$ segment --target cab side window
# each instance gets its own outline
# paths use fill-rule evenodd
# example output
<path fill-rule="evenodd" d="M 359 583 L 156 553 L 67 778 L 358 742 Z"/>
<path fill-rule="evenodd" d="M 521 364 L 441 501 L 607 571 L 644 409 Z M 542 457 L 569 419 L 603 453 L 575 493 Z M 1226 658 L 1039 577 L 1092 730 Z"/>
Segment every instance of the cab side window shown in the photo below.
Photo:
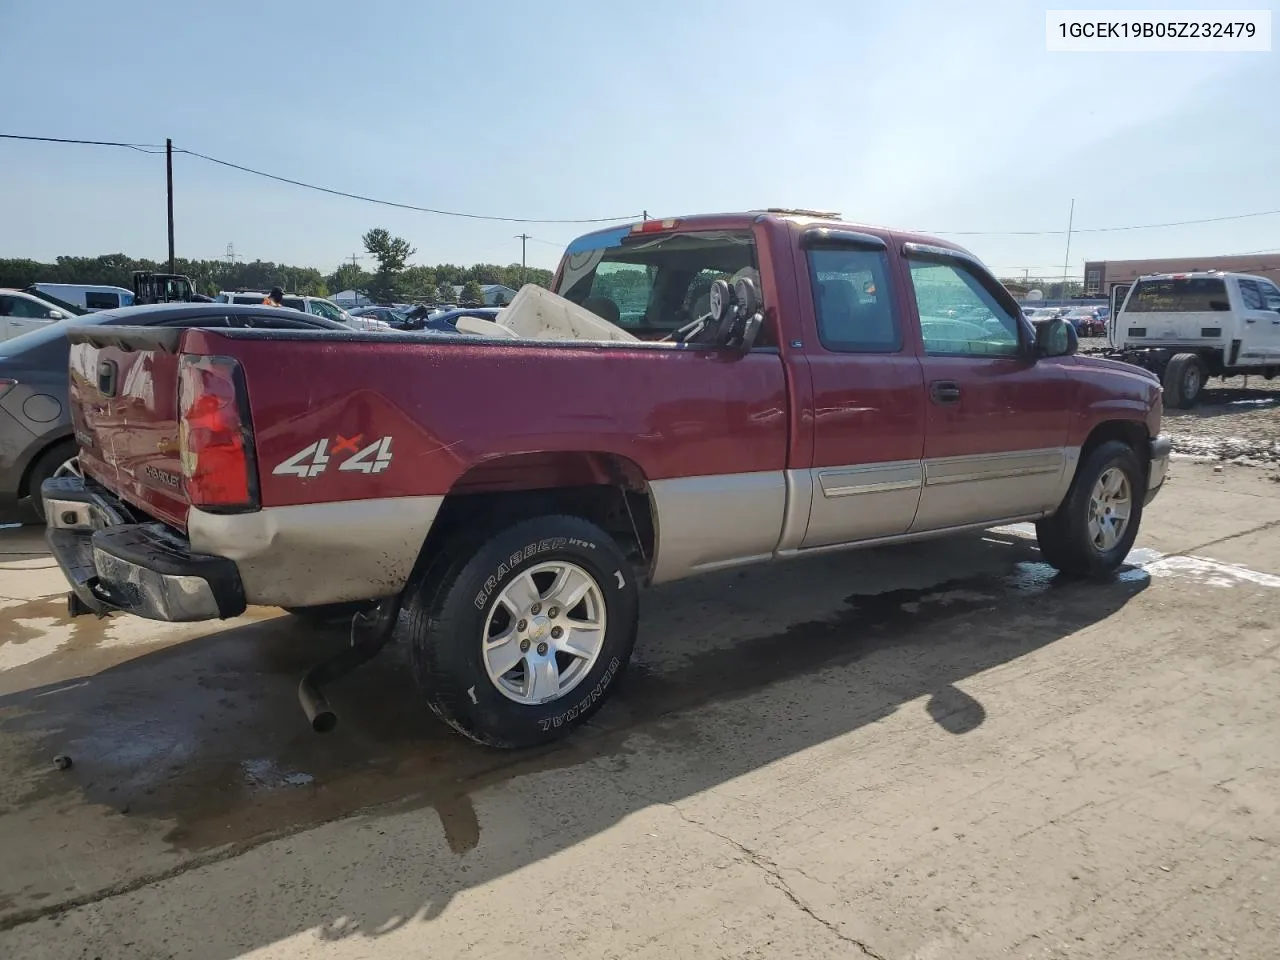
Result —
<path fill-rule="evenodd" d="M 314 313 L 324 318 L 337 322 L 342 322 L 342 317 L 338 310 L 325 301 L 319 300 L 311 300 L 310 305 Z"/>
<path fill-rule="evenodd" d="M 1258 284 L 1251 280 L 1240 279 L 1238 283 L 1244 308 L 1250 310 L 1260 310 L 1265 309 L 1262 293 Z"/>
<path fill-rule="evenodd" d="M 1280 290 L 1274 283 L 1264 280 L 1256 281 L 1264 303 L 1263 309 L 1280 312 Z"/>
<path fill-rule="evenodd" d="M 978 276 L 964 264 L 947 261 L 909 259 L 910 273 L 917 302 L 925 351 L 928 355 L 991 357 L 1012 357 L 1020 354 L 1019 320 L 985 288 Z"/>
<path fill-rule="evenodd" d="M 877 353 L 896 353 L 902 349 L 903 339 L 892 304 L 888 279 L 888 261 L 886 251 L 849 248 L 816 248 L 809 251 L 809 266 L 820 340 L 826 349 L 836 352 Z"/>

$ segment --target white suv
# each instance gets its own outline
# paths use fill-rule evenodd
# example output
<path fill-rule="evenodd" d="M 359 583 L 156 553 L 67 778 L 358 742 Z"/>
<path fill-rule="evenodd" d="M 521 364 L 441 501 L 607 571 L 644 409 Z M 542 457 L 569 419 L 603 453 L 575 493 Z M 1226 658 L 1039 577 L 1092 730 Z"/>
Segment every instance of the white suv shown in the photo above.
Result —
<path fill-rule="evenodd" d="M 388 323 L 372 318 L 354 317 L 327 299 L 310 296 L 285 294 L 282 301 L 283 306 L 319 316 L 341 323 L 358 330 L 384 332 L 394 329 Z M 222 291 L 215 298 L 216 302 L 240 304 L 262 304 L 268 294 L 261 292 L 237 290 L 239 291 Z"/>

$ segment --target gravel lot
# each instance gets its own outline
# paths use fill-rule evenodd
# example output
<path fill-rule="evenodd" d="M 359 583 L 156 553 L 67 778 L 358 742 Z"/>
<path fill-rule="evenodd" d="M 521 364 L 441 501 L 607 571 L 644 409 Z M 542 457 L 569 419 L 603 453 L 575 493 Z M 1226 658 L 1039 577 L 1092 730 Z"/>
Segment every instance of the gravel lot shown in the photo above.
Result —
<path fill-rule="evenodd" d="M 1164 431 L 1173 438 L 1175 453 L 1246 465 L 1271 466 L 1280 464 L 1280 379 L 1267 381 L 1260 376 L 1213 379 L 1209 381 L 1197 406 L 1190 410 L 1166 409 Z M 1081 352 L 1106 348 L 1106 341 L 1101 338 L 1081 339 Z"/>

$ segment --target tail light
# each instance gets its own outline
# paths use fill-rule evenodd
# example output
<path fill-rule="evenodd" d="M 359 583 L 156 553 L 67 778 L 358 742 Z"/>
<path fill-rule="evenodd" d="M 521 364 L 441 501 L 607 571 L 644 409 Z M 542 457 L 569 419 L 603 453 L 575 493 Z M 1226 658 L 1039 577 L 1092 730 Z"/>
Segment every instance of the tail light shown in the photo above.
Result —
<path fill-rule="evenodd" d="M 252 430 L 240 366 L 231 358 L 188 355 L 183 354 L 179 364 L 179 446 L 187 499 L 192 506 L 224 511 L 256 509 L 258 505 L 258 489 Z"/>
<path fill-rule="evenodd" d="M 631 228 L 631 234 L 646 234 L 662 232 L 672 230 L 679 226 L 681 220 L 677 219 L 667 219 L 661 220 L 653 219 L 634 224 Z"/>

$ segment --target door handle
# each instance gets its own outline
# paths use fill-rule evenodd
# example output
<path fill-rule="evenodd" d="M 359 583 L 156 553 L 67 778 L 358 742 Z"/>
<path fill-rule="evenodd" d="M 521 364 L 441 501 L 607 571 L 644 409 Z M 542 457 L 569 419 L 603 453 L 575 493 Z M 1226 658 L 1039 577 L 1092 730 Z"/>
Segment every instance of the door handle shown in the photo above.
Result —
<path fill-rule="evenodd" d="M 956 381 L 941 380 L 930 383 L 930 397 L 933 402 L 940 404 L 954 404 L 959 402 L 961 397 L 960 386 Z"/>

